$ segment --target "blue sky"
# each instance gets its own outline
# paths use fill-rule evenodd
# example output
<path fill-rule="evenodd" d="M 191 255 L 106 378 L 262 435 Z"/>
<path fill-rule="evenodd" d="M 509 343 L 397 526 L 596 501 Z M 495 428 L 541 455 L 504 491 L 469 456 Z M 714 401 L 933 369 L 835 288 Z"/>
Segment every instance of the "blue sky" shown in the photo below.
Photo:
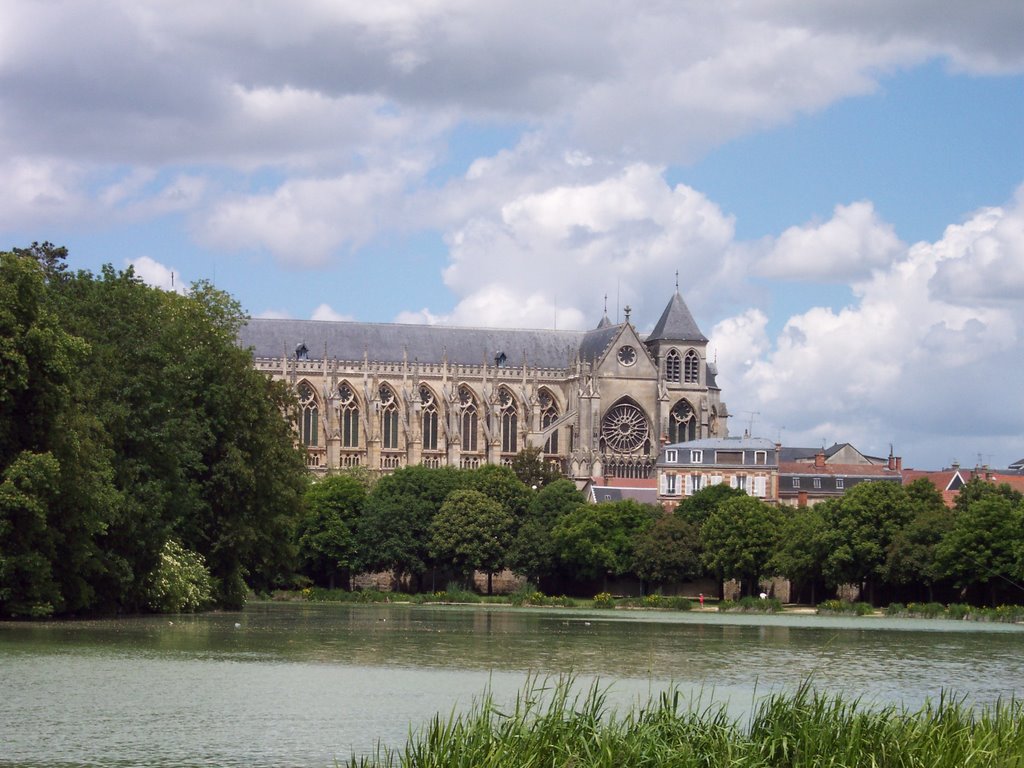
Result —
<path fill-rule="evenodd" d="M 717 356 L 724 399 L 734 413 L 755 412 L 755 432 L 803 446 L 845 441 L 883 455 L 891 442 L 909 465 L 1005 464 L 1024 456 L 1024 305 L 1024 7 L 1014 2 L 768 2 L 648 4 L 503 2 L 245 3 L 15 2 L 0 5 L 0 166 L 8 182 L 0 192 L 0 248 L 47 240 L 68 246 L 73 268 L 133 265 L 144 280 L 168 288 L 211 278 L 255 315 L 536 327 L 596 325 L 607 293 L 611 312 L 629 302 L 640 330 L 651 326 L 671 295 L 674 275 Z"/>

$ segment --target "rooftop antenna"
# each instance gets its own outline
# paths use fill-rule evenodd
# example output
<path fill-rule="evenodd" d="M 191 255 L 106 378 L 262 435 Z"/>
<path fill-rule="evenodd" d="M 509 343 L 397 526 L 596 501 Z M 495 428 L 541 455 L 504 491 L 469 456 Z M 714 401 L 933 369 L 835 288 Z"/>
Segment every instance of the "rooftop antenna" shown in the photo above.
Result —
<path fill-rule="evenodd" d="M 751 437 L 753 431 L 754 417 L 761 414 L 759 412 L 751 411 L 742 411 L 750 416 L 746 433 L 746 437 Z"/>
<path fill-rule="evenodd" d="M 174 273 L 172 270 L 170 277 L 171 275 L 171 286 L 173 292 L 174 286 L 174 280 L 175 278 Z"/>

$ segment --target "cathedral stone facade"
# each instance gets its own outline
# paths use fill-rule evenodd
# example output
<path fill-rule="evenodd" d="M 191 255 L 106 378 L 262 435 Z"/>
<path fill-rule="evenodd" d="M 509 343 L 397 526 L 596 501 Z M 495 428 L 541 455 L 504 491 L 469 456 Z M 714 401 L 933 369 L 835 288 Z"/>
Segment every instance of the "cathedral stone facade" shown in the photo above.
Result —
<path fill-rule="evenodd" d="M 252 351 L 256 368 L 293 386 L 300 401 L 299 439 L 307 451 L 307 464 L 315 471 L 360 466 L 379 473 L 414 464 L 474 468 L 484 464 L 508 464 L 523 447 L 536 447 L 566 475 L 583 483 L 595 478 L 651 478 L 661 445 L 727 435 L 726 410 L 717 385 L 715 364 L 707 360 L 707 342 L 677 290 L 648 338 L 641 338 L 625 310 L 626 322 L 613 325 L 606 315 L 592 331 L 527 330 L 251 318 L 240 332 L 240 344 Z"/>

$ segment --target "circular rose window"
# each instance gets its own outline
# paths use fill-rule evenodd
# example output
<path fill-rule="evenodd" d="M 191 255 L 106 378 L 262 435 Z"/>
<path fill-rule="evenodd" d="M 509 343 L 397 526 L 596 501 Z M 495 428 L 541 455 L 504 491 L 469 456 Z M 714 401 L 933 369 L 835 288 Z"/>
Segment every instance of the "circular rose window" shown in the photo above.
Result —
<path fill-rule="evenodd" d="M 618 350 L 617 358 L 622 365 L 629 366 L 633 365 L 637 358 L 636 350 L 632 346 L 626 345 Z"/>
<path fill-rule="evenodd" d="M 647 420 L 643 413 L 637 406 L 627 403 L 623 403 L 612 408 L 606 415 L 603 421 L 601 433 L 608 447 L 615 452 L 622 453 L 629 453 L 640 449 L 648 438 L 649 432 Z"/>

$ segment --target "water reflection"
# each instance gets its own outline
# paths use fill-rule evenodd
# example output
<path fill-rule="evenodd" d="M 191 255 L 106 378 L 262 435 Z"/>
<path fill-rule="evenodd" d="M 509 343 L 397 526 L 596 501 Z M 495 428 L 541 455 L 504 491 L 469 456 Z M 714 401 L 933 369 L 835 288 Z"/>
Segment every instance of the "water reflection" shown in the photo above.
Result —
<path fill-rule="evenodd" d="M 370 750 L 378 737 L 395 746 L 435 712 L 463 706 L 490 684 L 499 698 L 512 698 L 530 672 L 553 675 L 570 670 L 614 682 L 613 701 L 628 702 L 677 684 L 689 695 L 713 693 L 739 715 L 755 694 L 792 686 L 810 676 L 819 687 L 845 691 L 877 702 L 900 701 L 914 707 L 946 688 L 955 690 L 974 702 L 989 702 L 1024 691 L 1024 628 L 951 622 L 803 617 L 742 617 L 701 614 L 582 612 L 489 608 L 259 604 L 241 613 L 183 617 L 0 625 L 0 669 L 4 683 L 0 714 L 5 733 L 0 765 L 331 765 L 333 758 Z"/>

